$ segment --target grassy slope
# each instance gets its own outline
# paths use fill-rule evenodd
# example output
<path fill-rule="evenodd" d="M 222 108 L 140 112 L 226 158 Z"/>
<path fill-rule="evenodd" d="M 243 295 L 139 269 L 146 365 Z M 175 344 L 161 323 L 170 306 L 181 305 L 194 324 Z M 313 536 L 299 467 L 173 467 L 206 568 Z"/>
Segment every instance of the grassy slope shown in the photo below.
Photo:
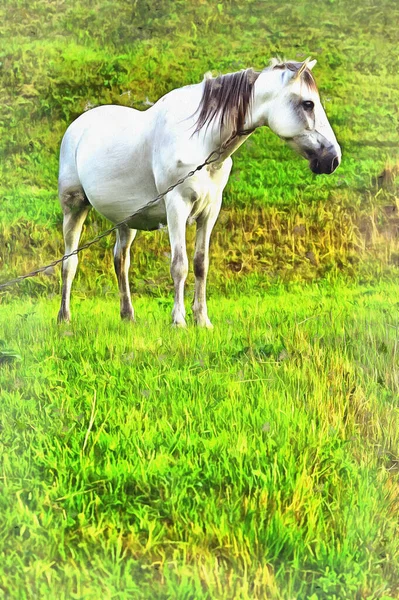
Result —
<path fill-rule="evenodd" d="M 172 88 L 201 80 L 204 71 L 227 72 L 250 66 L 261 68 L 276 54 L 299 59 L 311 55 L 318 59 L 316 75 L 326 108 L 343 148 L 344 158 L 341 168 L 332 177 L 312 175 L 305 162 L 265 129 L 257 132 L 236 155 L 235 167 L 225 195 L 225 207 L 249 212 L 254 221 L 262 206 L 264 222 L 260 224 L 262 236 L 268 240 L 273 211 L 282 210 L 284 219 L 307 221 L 312 231 L 302 251 L 282 259 L 275 273 L 290 280 L 298 262 L 306 262 L 306 252 L 316 253 L 324 230 L 323 212 L 329 212 L 334 230 L 342 232 L 341 214 L 348 223 L 341 245 L 335 240 L 320 252 L 320 269 L 309 267 L 313 279 L 350 262 L 351 254 L 367 260 L 366 270 L 379 275 L 379 265 L 395 265 L 399 254 L 397 239 L 397 187 L 393 178 L 398 160 L 398 117 L 394 108 L 398 102 L 399 72 L 396 45 L 396 25 L 399 8 L 390 2 L 325 1 L 296 3 L 264 2 L 187 3 L 158 0 L 149 12 L 143 3 L 118 2 L 118 11 L 111 2 L 27 2 L 20 0 L 5 0 L 1 28 L 5 38 L 0 59 L 0 124 L 1 182 L 0 239 L 4 247 L 0 267 L 5 276 L 31 269 L 33 259 L 46 261 L 61 250 L 60 229 L 61 217 L 56 195 L 57 156 L 60 140 L 69 122 L 90 105 L 113 102 L 144 109 L 147 97 L 152 102 Z M 157 253 L 157 238 L 150 238 L 143 252 L 138 244 L 139 261 L 146 261 L 145 252 Z M 109 272 L 97 258 L 92 260 L 97 275 L 109 280 Z M 32 230 L 43 253 L 39 256 L 31 256 Z M 278 245 L 292 247 L 292 230 L 280 238 Z M 224 254 L 232 241 L 228 234 L 223 243 Z M 106 227 L 103 219 L 92 216 L 100 228 Z M 155 267 L 148 277 L 160 278 L 161 274 Z M 368 252 L 362 252 L 364 243 L 369 244 Z"/>
<path fill-rule="evenodd" d="M 158 300 L 137 299 L 138 323 L 135 328 L 119 322 L 114 301 L 75 301 L 75 324 L 58 329 L 48 313 L 56 310 L 55 301 L 14 302 L 0 315 L 0 326 L 22 359 L 1 366 L 0 377 L 2 392 L 0 454 L 2 458 L 0 528 L 2 533 L 0 583 L 6 598 L 127 598 L 348 598 L 398 598 L 399 581 L 397 472 L 399 466 L 397 344 L 397 287 L 382 284 L 376 288 L 317 286 L 287 290 L 277 287 L 268 296 L 214 301 L 209 305 L 216 327 L 214 332 L 172 330 L 167 326 L 170 306 Z"/>
<path fill-rule="evenodd" d="M 0 28 L 4 38 L 0 59 L 0 278 L 43 264 L 61 252 L 60 215 L 55 193 L 58 146 L 67 124 L 90 104 L 116 102 L 143 108 L 146 97 L 153 101 L 173 87 L 200 80 L 206 70 L 226 72 L 249 66 L 262 68 L 272 55 L 319 58 L 316 73 L 329 116 L 344 150 L 344 162 L 335 176 L 314 178 L 304 162 L 266 131 L 258 131 L 237 154 L 223 213 L 214 233 L 209 306 L 217 329 L 211 334 L 198 331 L 176 332 L 167 327 L 171 304 L 167 234 L 142 234 L 134 249 L 132 288 L 142 296 L 136 302 L 139 324 L 133 329 L 118 323 L 117 296 L 110 262 L 111 238 L 83 256 L 74 295 L 75 324 L 58 331 L 53 324 L 58 302 L 58 273 L 32 280 L 4 295 L 0 321 L 1 432 L 0 437 L 0 597 L 55 597 L 232 598 L 398 598 L 397 510 L 398 421 L 397 338 L 397 287 L 384 283 L 373 289 L 320 286 L 283 288 L 270 282 L 351 279 L 367 283 L 388 272 L 395 277 L 399 254 L 395 167 L 398 161 L 398 61 L 396 43 L 397 6 L 387 1 L 252 2 L 170 2 L 141 3 L 96 1 L 78 2 L 4 0 Z M 106 224 L 92 214 L 86 240 Z M 21 361 L 4 359 L 6 349 L 21 355 Z M 95 415 L 92 429 L 89 422 L 95 396 Z"/>

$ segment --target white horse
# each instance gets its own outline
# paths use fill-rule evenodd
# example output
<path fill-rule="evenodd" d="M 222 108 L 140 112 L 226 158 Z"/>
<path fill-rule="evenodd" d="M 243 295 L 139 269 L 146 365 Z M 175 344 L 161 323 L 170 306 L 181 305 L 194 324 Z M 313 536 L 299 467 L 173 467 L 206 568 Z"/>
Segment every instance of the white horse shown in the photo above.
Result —
<path fill-rule="evenodd" d="M 185 326 L 184 287 L 188 269 L 186 246 L 186 223 L 196 221 L 196 235 L 194 260 L 195 290 L 193 308 L 195 323 L 200 326 L 212 327 L 207 313 L 206 296 L 206 283 L 209 261 L 208 255 L 210 236 L 221 207 L 222 194 L 232 167 L 231 156 L 256 128 L 266 125 L 309 161 L 313 173 L 332 173 L 340 163 L 341 151 L 323 108 L 311 70 L 317 61 L 281 62 L 276 59 L 260 73 L 251 69 L 214 78 L 205 75 L 204 82 L 172 90 L 146 111 L 113 105 L 97 107 L 83 114 L 72 123 L 65 133 L 61 146 L 59 176 L 59 196 L 64 216 L 63 227 L 66 255 L 77 249 L 84 220 L 91 206 L 114 223 L 119 223 L 140 209 L 140 213 L 118 229 L 114 255 L 114 263 L 120 291 L 120 312 L 122 319 L 135 320 L 128 280 L 131 244 L 138 230 L 154 230 L 167 223 L 171 247 L 171 272 L 175 292 L 172 319 L 175 326 Z M 70 292 L 78 261 L 75 254 L 62 264 L 62 298 L 58 321 L 70 320 Z M 147 208 L 146 204 L 198 165 L 224 143 L 226 148 L 217 161 L 208 165 Z"/>

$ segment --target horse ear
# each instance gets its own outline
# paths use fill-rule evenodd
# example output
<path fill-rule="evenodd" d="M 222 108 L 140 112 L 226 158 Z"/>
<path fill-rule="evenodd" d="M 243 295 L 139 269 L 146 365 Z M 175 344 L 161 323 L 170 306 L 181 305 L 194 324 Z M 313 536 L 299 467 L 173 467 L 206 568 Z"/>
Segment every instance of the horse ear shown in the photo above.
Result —
<path fill-rule="evenodd" d="M 297 72 L 295 71 L 291 71 L 290 69 L 286 69 L 281 71 L 281 76 L 283 84 L 286 85 L 291 81 L 297 78 Z"/>
<path fill-rule="evenodd" d="M 308 57 L 302 64 L 296 72 L 295 75 L 295 79 L 299 79 L 302 74 L 305 70 L 307 68 L 309 68 L 309 63 L 314 61 L 310 61 L 310 57 Z"/>
<path fill-rule="evenodd" d="M 316 59 L 312 60 L 309 56 L 302 64 L 299 68 L 297 72 L 296 71 L 294 79 L 299 79 L 302 74 L 305 70 L 306 69 L 312 70 L 315 65 L 316 65 L 317 61 Z"/>
<path fill-rule="evenodd" d="M 316 59 L 312 60 L 309 56 L 300 66 L 297 71 L 286 70 L 282 72 L 282 77 L 284 82 L 287 83 L 292 80 L 296 80 L 300 78 L 303 72 L 307 69 L 311 70 L 316 65 L 317 61 Z"/>

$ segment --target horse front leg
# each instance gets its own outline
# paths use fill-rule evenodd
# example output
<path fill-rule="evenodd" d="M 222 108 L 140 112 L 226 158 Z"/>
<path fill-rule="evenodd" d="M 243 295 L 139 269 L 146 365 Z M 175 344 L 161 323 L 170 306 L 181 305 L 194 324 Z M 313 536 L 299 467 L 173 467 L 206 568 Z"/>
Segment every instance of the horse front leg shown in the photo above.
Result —
<path fill-rule="evenodd" d="M 131 229 L 124 225 L 117 230 L 117 236 L 116 243 L 114 247 L 114 265 L 119 287 L 120 299 L 120 314 L 122 319 L 130 321 L 134 321 L 134 312 L 131 301 L 131 297 L 128 276 L 130 264 L 130 248 L 138 230 Z"/>
<path fill-rule="evenodd" d="M 192 207 L 190 202 L 184 200 L 180 194 L 176 192 L 171 192 L 166 199 L 167 220 L 171 249 L 171 266 L 170 270 L 174 285 L 174 306 L 172 312 L 172 322 L 174 326 L 181 327 L 186 327 L 185 315 L 184 296 L 184 287 L 188 272 L 188 263 L 186 247 L 186 223 Z"/>
<path fill-rule="evenodd" d="M 211 233 L 220 210 L 222 197 L 220 196 L 217 203 L 211 206 L 208 212 L 200 216 L 197 220 L 197 226 L 195 247 L 194 262 L 195 288 L 193 307 L 194 319 L 197 326 L 209 328 L 213 327 L 211 322 L 208 317 L 206 298 L 206 286 L 209 263 L 209 245 Z"/>

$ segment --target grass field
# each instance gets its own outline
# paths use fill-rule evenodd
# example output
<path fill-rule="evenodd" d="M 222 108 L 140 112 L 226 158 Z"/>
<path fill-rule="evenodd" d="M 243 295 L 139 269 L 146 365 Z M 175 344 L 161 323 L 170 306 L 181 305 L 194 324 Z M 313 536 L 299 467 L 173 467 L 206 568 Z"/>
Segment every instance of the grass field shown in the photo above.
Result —
<path fill-rule="evenodd" d="M 171 329 L 166 303 L 146 298 L 136 300 L 137 324 L 134 328 L 118 320 L 117 300 L 76 300 L 74 325 L 56 327 L 57 301 L 12 302 L 0 314 L 4 339 L 12 340 L 14 355 L 1 366 L 1 451 L 2 461 L 0 527 L 2 541 L 0 583 L 5 598 L 297 598 L 397 598 L 399 589 L 398 506 L 399 433 L 397 349 L 399 325 L 397 287 L 386 283 L 373 288 L 321 285 L 271 288 L 268 294 L 210 302 L 215 331 Z"/>
<path fill-rule="evenodd" d="M 35 1 L 5 0 L 1 8 L 0 31 L 5 41 L 0 56 L 0 247 L 0 267 L 3 280 L 29 270 L 38 263 L 47 263 L 62 252 L 61 215 L 56 194 L 59 143 L 66 128 L 72 120 L 88 107 L 112 102 L 142 109 L 172 88 L 200 81 L 205 71 L 228 72 L 250 66 L 261 70 L 274 55 L 300 60 L 310 55 L 319 61 L 314 71 L 326 110 L 343 150 L 343 163 L 333 176 L 314 177 L 303 160 L 266 129 L 259 129 L 234 156 L 234 168 L 224 196 L 225 221 L 216 226 L 214 251 L 217 273 L 214 283 L 220 291 L 219 280 L 238 271 L 245 274 L 261 271 L 267 281 L 315 280 L 333 274 L 370 281 L 396 269 L 399 262 L 397 183 L 399 159 L 398 113 L 399 65 L 397 38 L 398 6 L 387 0 L 381 2 L 337 0 L 302 1 L 295 4 L 273 0 L 219 3 L 158 0 L 147 9 L 145 3 L 118 0 L 118 12 L 108 0 Z M 136 244 L 135 262 L 140 268 L 133 276 L 165 282 L 163 253 L 167 251 L 167 237 L 160 246 L 158 236 L 149 235 Z M 113 287 L 113 276 L 105 252 L 113 242 L 103 241 L 100 252 L 81 273 L 87 291 L 93 291 L 99 283 Z M 58 282 L 32 280 L 26 287 L 9 290 L 12 295 L 58 293 Z M 83 233 L 86 240 L 108 224 L 97 215 L 90 216 L 91 227 Z"/>
<path fill-rule="evenodd" d="M 98 104 L 115 103 L 142 109 L 173 88 L 200 81 L 206 71 L 227 73 L 251 66 L 261 70 L 276 54 L 290 59 L 318 58 L 314 72 L 326 111 L 344 152 L 341 166 L 334 175 L 314 177 L 304 161 L 266 130 L 258 130 L 234 156 L 234 166 L 211 244 L 209 311 L 215 330 L 174 330 L 169 326 L 172 301 L 168 232 L 139 233 L 132 252 L 131 280 L 137 324 L 121 323 L 111 257 L 114 240 L 108 237 L 82 255 L 72 297 L 73 324 L 57 327 L 55 322 L 59 301 L 59 271 L 53 271 L 1 292 L 0 303 L 0 599 L 80 599 L 399 600 L 399 367 L 398 363 L 399 167 L 399 56 L 397 50 L 398 5 L 388 0 L 255 1 L 159 0 L 150 3 L 126 0 L 3 0 L 0 15 L 0 282 L 45 264 L 62 254 L 61 214 L 56 195 L 59 144 L 67 125 L 83 111 Z M 82 235 L 85 242 L 110 225 L 92 212 Z M 193 296 L 193 278 L 189 275 L 187 296 Z M 189 228 L 188 242 L 192 254 L 193 231 Z"/>

